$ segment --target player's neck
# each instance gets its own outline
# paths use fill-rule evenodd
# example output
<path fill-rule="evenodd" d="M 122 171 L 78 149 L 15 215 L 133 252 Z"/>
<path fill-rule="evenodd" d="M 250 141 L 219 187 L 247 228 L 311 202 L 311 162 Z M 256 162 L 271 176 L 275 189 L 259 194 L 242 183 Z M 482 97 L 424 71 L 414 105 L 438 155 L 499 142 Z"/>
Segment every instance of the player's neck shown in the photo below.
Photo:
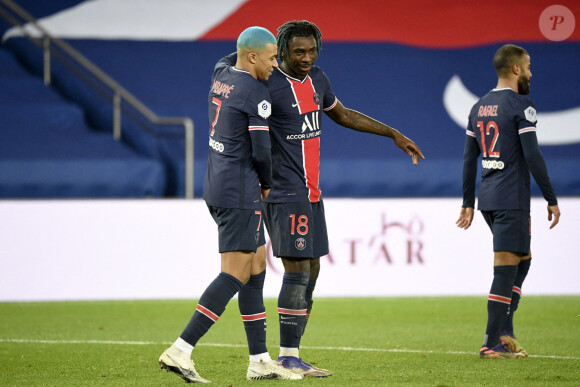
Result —
<path fill-rule="evenodd" d="M 301 77 L 301 76 L 294 71 L 293 70 L 286 62 L 282 61 L 279 65 L 280 70 L 285 74 L 295 79 L 302 80 L 309 74 L 307 74 Z"/>
<path fill-rule="evenodd" d="M 509 88 L 511 89 L 517 93 L 518 89 L 517 80 L 513 80 L 508 78 L 499 78 L 497 84 L 496 89 L 502 89 Z"/>
<path fill-rule="evenodd" d="M 238 52 L 238 56 L 234 67 L 237 69 L 246 71 L 252 75 L 253 77 L 257 79 L 257 75 L 256 71 L 255 66 L 247 57 L 247 53 L 243 53 Z"/>
<path fill-rule="evenodd" d="M 257 78 L 254 67 L 250 65 L 245 65 L 242 63 L 237 62 L 235 66 L 234 67 L 239 70 L 243 70 L 246 71 L 255 78 L 257 79 Z"/>

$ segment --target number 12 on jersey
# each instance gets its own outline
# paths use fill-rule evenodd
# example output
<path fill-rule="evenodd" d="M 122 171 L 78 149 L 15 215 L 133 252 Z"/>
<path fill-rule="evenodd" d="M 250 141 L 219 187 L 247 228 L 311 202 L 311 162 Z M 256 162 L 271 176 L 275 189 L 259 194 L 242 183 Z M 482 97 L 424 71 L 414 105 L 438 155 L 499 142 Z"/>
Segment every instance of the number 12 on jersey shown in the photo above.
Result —
<path fill-rule="evenodd" d="M 494 130 L 494 134 L 491 143 L 489 147 L 489 157 L 500 157 L 500 152 L 494 151 L 497 141 L 499 134 L 499 129 L 497 123 L 494 121 L 489 121 L 485 126 L 483 121 L 478 121 L 476 126 L 480 129 L 481 137 L 481 141 L 483 157 L 487 157 L 488 155 L 485 139 L 487 134 L 489 137 L 492 127 Z"/>

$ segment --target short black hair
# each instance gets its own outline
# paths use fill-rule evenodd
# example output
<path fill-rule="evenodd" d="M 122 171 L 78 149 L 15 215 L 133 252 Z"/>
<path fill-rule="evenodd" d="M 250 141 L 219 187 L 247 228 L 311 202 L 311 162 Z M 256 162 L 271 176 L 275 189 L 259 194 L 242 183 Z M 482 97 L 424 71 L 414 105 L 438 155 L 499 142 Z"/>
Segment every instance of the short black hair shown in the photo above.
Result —
<path fill-rule="evenodd" d="M 289 48 L 289 43 L 292 38 L 297 37 L 303 37 L 314 36 L 317 44 L 317 53 L 320 53 L 322 42 L 322 35 L 319 29 L 315 24 L 305 20 L 298 21 L 297 19 L 286 23 L 279 27 L 276 38 L 277 42 L 278 58 L 283 61 L 282 54 L 283 52 L 287 52 Z"/>
<path fill-rule="evenodd" d="M 507 74 L 510 70 L 514 64 L 519 64 L 523 56 L 527 54 L 527 51 L 523 48 L 513 44 L 506 44 L 499 48 L 496 52 L 493 58 L 493 64 L 495 69 L 498 76 L 502 76 Z"/>

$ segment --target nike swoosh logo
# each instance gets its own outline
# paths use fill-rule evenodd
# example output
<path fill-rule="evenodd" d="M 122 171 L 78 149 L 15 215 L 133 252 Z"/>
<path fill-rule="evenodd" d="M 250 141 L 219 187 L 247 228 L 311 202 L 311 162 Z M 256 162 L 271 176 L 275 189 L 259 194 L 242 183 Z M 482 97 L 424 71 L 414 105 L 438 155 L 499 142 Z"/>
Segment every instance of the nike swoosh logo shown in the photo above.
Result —
<path fill-rule="evenodd" d="M 580 107 L 575 107 L 570 109 L 545 113 L 541 113 L 538 118 L 537 128 L 541 130 L 536 131 L 539 145 L 558 145 L 580 143 L 580 131 L 575 129 L 578 121 L 580 121 Z M 462 82 L 458 75 L 454 75 L 448 82 L 443 93 L 443 102 L 447 112 L 454 122 L 464 130 L 467 126 L 469 113 L 473 105 L 478 101 L 479 97 L 470 92 Z"/>
<path fill-rule="evenodd" d="M 299 105 L 302 101 L 303 100 L 298 101 L 297 103 L 293 103 L 292 106 L 293 107 L 295 107 Z"/>

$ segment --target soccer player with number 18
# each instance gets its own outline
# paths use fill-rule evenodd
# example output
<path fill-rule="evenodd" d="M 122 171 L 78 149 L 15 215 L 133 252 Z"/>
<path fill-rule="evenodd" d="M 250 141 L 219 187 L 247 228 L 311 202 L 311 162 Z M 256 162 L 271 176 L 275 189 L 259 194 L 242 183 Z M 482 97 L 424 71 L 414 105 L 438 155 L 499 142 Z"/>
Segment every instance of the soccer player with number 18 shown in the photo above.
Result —
<path fill-rule="evenodd" d="M 319 164 L 322 114 L 324 113 L 336 123 L 350 129 L 391 138 L 396 146 L 410 156 L 414 165 L 424 156 L 418 146 L 411 140 L 392 127 L 344 106 L 332 91 L 330 82 L 322 69 L 314 64 L 321 48 L 321 33 L 317 26 L 309 21 L 290 21 L 279 27 L 277 37 L 279 65 L 267 82 L 272 99 L 272 114 L 269 119 L 272 147 L 273 181 L 271 194 L 264 201 L 266 224 L 271 239 L 274 255 L 282 259 L 285 271 L 278 301 L 280 332 L 280 351 L 278 361 L 281 366 L 307 377 L 326 377 L 332 375 L 330 371 L 316 367 L 303 361 L 299 353 L 300 341 L 313 305 L 313 293 L 320 269 L 320 257 L 328 254 L 328 239 L 322 194 L 319 182 Z"/>

